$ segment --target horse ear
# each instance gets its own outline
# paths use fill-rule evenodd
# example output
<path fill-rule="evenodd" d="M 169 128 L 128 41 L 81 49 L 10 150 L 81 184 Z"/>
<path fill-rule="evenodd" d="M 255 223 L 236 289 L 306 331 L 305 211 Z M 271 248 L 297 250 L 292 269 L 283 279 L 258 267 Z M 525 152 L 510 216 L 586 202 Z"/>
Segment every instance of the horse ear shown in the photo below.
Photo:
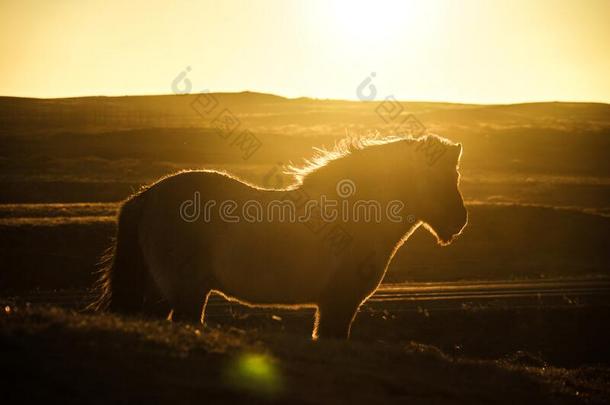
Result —
<path fill-rule="evenodd" d="M 457 161 L 458 160 L 461 158 L 462 152 L 462 144 L 460 143 L 459 142 L 456 146 Z"/>

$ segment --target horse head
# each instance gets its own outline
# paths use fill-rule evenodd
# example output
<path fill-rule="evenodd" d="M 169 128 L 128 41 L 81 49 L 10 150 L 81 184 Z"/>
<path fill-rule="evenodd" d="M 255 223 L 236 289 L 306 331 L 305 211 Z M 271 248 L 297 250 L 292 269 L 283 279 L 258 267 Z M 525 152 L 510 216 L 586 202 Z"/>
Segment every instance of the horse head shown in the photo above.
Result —
<path fill-rule="evenodd" d="M 415 181 L 418 193 L 416 205 L 418 218 L 428 230 L 436 236 L 439 244 L 446 245 L 450 243 L 462 232 L 468 221 L 468 214 L 459 187 L 460 175 L 458 169 L 462 151 L 462 146 L 434 136 L 429 136 L 419 140 L 414 152 L 418 168 L 418 175 Z"/>

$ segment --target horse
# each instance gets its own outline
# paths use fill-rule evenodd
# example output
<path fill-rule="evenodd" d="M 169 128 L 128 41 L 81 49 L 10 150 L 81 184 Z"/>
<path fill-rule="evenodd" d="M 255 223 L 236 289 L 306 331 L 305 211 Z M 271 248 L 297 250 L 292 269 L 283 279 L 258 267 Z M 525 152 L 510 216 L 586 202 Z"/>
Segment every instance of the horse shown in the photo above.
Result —
<path fill-rule="evenodd" d="M 246 305 L 294 309 L 312 307 L 316 309 L 312 338 L 349 338 L 352 323 L 360 307 L 378 288 L 396 252 L 420 225 L 434 235 L 439 245 L 448 245 L 462 232 L 469 218 L 459 188 L 459 167 L 462 145 L 430 133 L 422 137 L 373 137 L 339 142 L 332 150 L 318 149 L 315 156 L 300 167 L 290 166 L 287 170 L 296 181 L 286 188 L 264 188 L 243 181 L 227 173 L 211 170 L 184 171 L 161 179 L 128 198 L 120 207 L 116 237 L 96 283 L 100 292 L 93 308 L 130 315 L 162 316 L 174 321 L 204 323 L 205 307 L 211 292 Z M 325 214 L 321 208 L 324 200 L 335 208 L 335 212 Z"/>

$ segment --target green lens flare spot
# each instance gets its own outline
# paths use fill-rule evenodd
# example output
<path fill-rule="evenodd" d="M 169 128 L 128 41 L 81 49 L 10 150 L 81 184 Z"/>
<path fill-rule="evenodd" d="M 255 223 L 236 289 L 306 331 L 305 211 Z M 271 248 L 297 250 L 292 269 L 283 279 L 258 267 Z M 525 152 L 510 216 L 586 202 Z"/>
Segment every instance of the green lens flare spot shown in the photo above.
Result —
<path fill-rule="evenodd" d="M 227 381 L 232 387 L 245 390 L 260 395 L 273 395 L 281 392 L 281 378 L 275 360 L 268 355 L 256 353 L 246 353 L 239 356 L 231 362 L 226 372 Z"/>

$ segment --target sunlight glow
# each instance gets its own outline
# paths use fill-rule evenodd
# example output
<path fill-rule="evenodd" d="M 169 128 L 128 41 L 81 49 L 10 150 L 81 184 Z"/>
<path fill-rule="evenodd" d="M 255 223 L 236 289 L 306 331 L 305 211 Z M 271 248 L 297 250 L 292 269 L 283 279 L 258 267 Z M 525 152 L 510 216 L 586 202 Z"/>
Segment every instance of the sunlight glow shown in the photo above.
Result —
<path fill-rule="evenodd" d="M 367 75 L 376 72 L 375 82 L 381 98 L 391 94 L 402 100 L 452 101 L 482 103 L 556 100 L 610 101 L 610 25 L 606 21 L 610 11 L 610 2 L 603 0 L 580 2 L 568 0 L 513 1 L 443 0 L 272 0 L 251 1 L 237 0 L 192 2 L 187 0 L 168 2 L 140 0 L 125 1 L 111 0 L 69 1 L 5 0 L 0 3 L 0 95 L 51 97 L 101 95 L 169 94 L 175 77 L 187 67 L 195 90 L 239 92 L 246 90 L 296 97 L 356 99 L 355 89 Z"/>
<path fill-rule="evenodd" d="M 399 32 L 416 31 L 422 20 L 415 17 L 421 9 L 421 4 L 397 0 L 382 0 L 373 2 L 369 0 L 340 0 L 330 3 L 331 10 L 328 14 L 333 21 L 334 35 L 348 39 L 356 48 L 369 44 L 377 44 L 381 46 L 395 47 Z M 326 9 L 320 12 L 326 13 Z"/>

